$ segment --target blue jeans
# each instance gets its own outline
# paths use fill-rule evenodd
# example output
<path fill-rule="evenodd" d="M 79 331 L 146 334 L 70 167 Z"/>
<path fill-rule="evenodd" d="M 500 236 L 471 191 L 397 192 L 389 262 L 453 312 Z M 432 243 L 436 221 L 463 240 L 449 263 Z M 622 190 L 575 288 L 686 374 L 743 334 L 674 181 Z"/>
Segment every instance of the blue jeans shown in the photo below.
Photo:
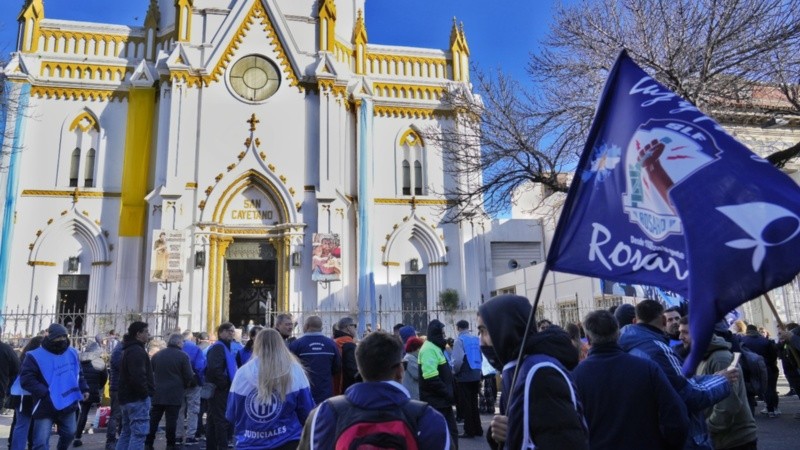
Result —
<path fill-rule="evenodd" d="M 27 447 L 29 432 L 32 422 L 31 416 L 25 414 L 18 410 L 14 412 L 16 418 L 13 430 L 9 431 L 12 438 L 9 450 L 25 450 Z"/>
<path fill-rule="evenodd" d="M 76 429 L 76 416 L 74 410 L 70 412 L 56 415 L 57 416 L 39 419 L 35 419 L 33 423 L 33 450 L 46 450 L 50 449 L 49 442 L 53 424 L 57 424 L 59 438 L 57 446 L 57 450 L 67 450 L 75 435 Z"/>
<path fill-rule="evenodd" d="M 151 398 L 140 401 L 121 405 L 122 413 L 122 430 L 116 445 L 116 450 L 140 450 L 144 448 L 145 443 L 149 430 Z"/>

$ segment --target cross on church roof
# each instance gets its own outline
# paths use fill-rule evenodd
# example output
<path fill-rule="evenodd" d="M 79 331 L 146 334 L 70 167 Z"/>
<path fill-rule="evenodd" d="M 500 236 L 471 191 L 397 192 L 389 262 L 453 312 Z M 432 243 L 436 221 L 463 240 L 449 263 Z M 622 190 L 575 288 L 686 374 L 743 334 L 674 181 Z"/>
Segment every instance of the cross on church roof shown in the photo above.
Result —
<path fill-rule="evenodd" d="M 256 130 L 256 124 L 260 123 L 261 122 L 257 119 L 255 114 L 253 112 L 250 119 L 246 121 L 246 122 L 250 124 L 250 131 L 252 132 Z"/>

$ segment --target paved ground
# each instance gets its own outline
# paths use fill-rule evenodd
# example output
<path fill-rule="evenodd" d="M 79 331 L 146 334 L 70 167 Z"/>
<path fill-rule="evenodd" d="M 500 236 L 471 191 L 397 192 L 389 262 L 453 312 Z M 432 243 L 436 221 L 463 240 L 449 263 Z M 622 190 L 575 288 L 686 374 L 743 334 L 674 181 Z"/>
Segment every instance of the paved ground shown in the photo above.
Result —
<path fill-rule="evenodd" d="M 778 383 L 778 391 L 780 395 L 780 408 L 782 415 L 777 418 L 770 418 L 758 412 L 764 407 L 763 403 L 759 403 L 756 420 L 759 428 L 759 448 L 773 450 L 786 450 L 800 448 L 800 420 L 794 419 L 793 415 L 800 412 L 800 400 L 795 396 L 790 398 L 782 395 L 788 391 L 788 385 L 781 376 Z M 93 434 L 84 434 L 83 440 L 84 444 L 83 448 L 87 450 L 103 450 L 105 441 L 105 429 Z M 459 443 L 460 450 L 481 450 L 489 448 L 483 437 L 472 439 L 461 439 Z M 0 416 L 0 449 L 5 450 L 11 420 L 11 416 Z M 156 450 L 163 449 L 166 444 L 163 433 L 159 433 L 155 446 Z M 202 450 L 206 447 L 202 441 L 199 445 L 183 447 L 189 450 Z M 485 429 L 491 419 L 490 415 L 482 415 L 482 419 Z M 51 450 L 56 448 L 57 436 L 52 436 L 51 441 Z"/>

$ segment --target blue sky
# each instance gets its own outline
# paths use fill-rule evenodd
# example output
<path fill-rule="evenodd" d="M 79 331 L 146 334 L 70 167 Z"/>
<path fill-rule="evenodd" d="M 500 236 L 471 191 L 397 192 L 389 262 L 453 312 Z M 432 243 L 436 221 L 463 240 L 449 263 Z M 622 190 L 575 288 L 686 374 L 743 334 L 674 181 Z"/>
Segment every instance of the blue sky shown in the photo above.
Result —
<path fill-rule="evenodd" d="M 454 15 L 464 25 L 472 59 L 485 69 L 493 69 L 498 67 L 520 79 L 525 77 L 525 66 L 528 53 L 545 33 L 555 0 L 497 0 L 490 2 L 483 0 L 368 0 L 366 10 L 367 27 L 369 42 L 383 44 L 445 49 L 449 43 L 449 35 Z M 132 25 L 142 25 L 149 0 L 45 0 L 45 16 L 51 18 Z M 0 0 L 0 49 L 5 55 L 14 49 L 17 29 L 16 18 L 24 0 Z"/>

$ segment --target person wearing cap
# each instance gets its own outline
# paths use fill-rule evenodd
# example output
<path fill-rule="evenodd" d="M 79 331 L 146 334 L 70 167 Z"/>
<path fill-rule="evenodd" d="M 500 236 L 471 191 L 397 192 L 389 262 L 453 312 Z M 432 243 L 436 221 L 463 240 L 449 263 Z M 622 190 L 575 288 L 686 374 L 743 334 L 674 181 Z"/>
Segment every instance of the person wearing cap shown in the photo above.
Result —
<path fill-rule="evenodd" d="M 53 424 L 57 424 L 59 437 L 57 449 L 64 450 L 68 448 L 76 433 L 76 413 L 80 402 L 89 399 L 89 388 L 82 374 L 78 352 L 70 346 L 65 326 L 55 323 L 48 326 L 48 334 L 39 348 L 28 353 L 29 358 L 25 358 L 20 373 L 20 382 L 23 389 L 31 393 L 35 401 L 32 416 L 34 420 L 33 431 L 33 447 L 39 449 L 50 448 L 49 441 Z"/>
<path fill-rule="evenodd" d="M 354 340 L 357 333 L 357 326 L 354 320 L 350 317 L 343 317 L 337 324 L 337 328 L 334 332 L 334 339 L 340 351 L 342 364 L 342 370 L 338 374 L 334 376 L 334 394 L 337 395 L 343 394 L 346 389 L 351 385 L 355 383 L 356 376 L 358 373 L 358 369 L 355 356 L 356 344 Z"/>
<path fill-rule="evenodd" d="M 399 334 L 400 338 L 404 345 L 409 341 L 409 339 L 413 338 L 417 336 L 416 331 L 414 327 L 410 325 L 406 325 L 399 330 Z"/>

